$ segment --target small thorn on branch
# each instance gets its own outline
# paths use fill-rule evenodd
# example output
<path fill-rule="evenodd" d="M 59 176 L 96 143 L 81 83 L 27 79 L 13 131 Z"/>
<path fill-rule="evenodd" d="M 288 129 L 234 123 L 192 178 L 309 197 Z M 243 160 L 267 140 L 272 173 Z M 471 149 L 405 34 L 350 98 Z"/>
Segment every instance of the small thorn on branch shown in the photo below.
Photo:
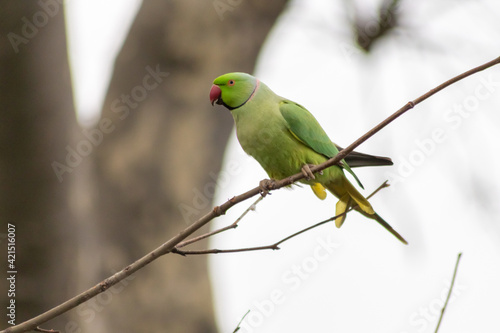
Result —
<path fill-rule="evenodd" d="M 60 331 L 59 330 L 49 329 L 44 329 L 40 327 L 35 327 L 37 328 L 33 330 L 37 332 L 50 333 L 60 333 Z"/>

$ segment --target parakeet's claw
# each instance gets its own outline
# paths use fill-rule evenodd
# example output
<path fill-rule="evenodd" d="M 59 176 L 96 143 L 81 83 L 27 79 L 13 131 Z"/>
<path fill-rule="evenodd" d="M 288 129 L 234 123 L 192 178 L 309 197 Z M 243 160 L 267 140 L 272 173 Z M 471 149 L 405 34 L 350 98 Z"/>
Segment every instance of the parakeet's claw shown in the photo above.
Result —
<path fill-rule="evenodd" d="M 268 193 L 269 195 L 269 190 L 273 189 L 274 188 L 275 180 L 271 179 L 263 179 L 265 180 L 261 180 L 259 184 L 259 191 L 262 196 L 263 197 L 265 197 Z"/>
<path fill-rule="evenodd" d="M 310 171 L 310 166 L 315 166 L 312 164 L 305 164 L 302 168 L 301 170 L 303 175 L 305 176 L 306 180 L 316 179 L 315 178 L 315 177 L 311 170 Z M 319 172 L 319 174 L 322 174 L 322 172 Z"/>

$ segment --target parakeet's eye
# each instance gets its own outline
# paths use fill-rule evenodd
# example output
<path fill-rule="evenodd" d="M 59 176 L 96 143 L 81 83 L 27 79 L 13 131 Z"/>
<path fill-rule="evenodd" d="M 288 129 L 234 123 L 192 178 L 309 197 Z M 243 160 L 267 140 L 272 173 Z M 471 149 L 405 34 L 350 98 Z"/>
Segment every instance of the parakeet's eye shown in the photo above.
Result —
<path fill-rule="evenodd" d="M 233 80 L 229 80 L 228 83 L 229 86 L 233 86 L 235 83 L 235 81 Z"/>

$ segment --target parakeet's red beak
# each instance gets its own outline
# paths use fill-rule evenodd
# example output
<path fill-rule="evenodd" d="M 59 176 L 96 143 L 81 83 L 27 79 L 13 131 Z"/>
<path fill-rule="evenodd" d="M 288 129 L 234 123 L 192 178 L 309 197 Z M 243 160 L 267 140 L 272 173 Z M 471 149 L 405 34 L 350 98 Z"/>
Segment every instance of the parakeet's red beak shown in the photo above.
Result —
<path fill-rule="evenodd" d="M 215 85 L 213 85 L 210 91 L 210 101 L 213 106 L 216 101 L 218 105 L 222 103 L 221 96 L 221 90 L 219 86 Z"/>

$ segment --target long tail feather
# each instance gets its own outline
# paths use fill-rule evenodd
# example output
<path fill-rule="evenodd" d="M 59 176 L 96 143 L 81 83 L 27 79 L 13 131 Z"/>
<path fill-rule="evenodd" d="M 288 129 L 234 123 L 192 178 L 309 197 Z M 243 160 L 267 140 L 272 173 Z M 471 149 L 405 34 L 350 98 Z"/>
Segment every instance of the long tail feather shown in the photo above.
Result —
<path fill-rule="evenodd" d="M 344 159 L 348 165 L 352 168 L 360 167 L 373 166 L 386 166 L 393 165 L 392 160 L 388 157 L 379 156 L 362 153 L 354 151 L 347 155 Z M 339 151 L 343 149 L 343 148 L 337 145 L 336 146 Z"/>
<path fill-rule="evenodd" d="M 356 210 L 365 216 L 376 221 L 388 231 L 397 238 L 403 243 L 407 245 L 408 245 L 408 242 L 394 229 L 382 218 L 376 213 L 371 215 L 369 215 L 359 209 L 360 208 L 355 208 L 355 210 Z"/>
<path fill-rule="evenodd" d="M 339 182 L 333 182 L 326 184 L 326 188 L 339 199 L 339 200 L 336 206 L 336 216 L 344 212 L 351 207 L 357 205 L 354 209 L 366 217 L 375 220 L 404 244 L 408 244 L 408 242 L 383 219 L 374 211 L 371 205 L 366 198 L 356 190 L 352 184 L 345 178 Z M 345 215 L 336 219 L 335 223 L 337 227 L 341 226 L 345 220 L 346 216 Z"/>

